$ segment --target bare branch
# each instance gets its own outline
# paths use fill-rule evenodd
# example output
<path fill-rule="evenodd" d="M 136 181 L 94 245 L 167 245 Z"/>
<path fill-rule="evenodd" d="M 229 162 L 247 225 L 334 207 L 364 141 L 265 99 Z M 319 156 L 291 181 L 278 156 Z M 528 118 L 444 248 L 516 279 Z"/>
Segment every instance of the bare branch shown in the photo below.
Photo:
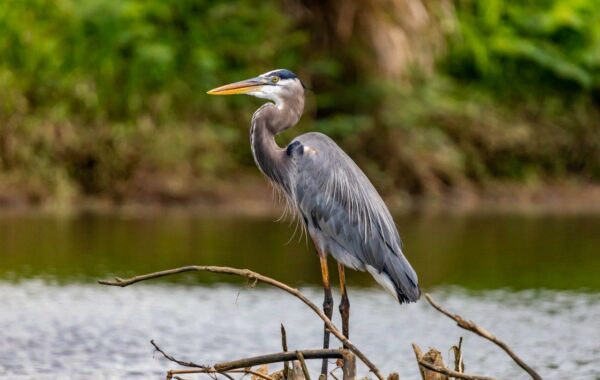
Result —
<path fill-rule="evenodd" d="M 280 325 L 281 336 L 282 348 L 283 352 L 287 352 L 288 348 L 287 343 L 287 336 L 285 328 L 283 324 Z M 283 368 L 284 379 L 288 379 L 289 375 L 289 363 L 288 361 L 284 361 L 284 370 Z"/>
<path fill-rule="evenodd" d="M 425 356 L 417 344 L 413 343 L 412 345 L 417 361 L 421 375 L 423 380 L 434 378 L 435 380 L 439 377 L 431 377 L 431 372 L 428 372 L 427 370 L 458 379 L 475 380 L 495 380 L 494 378 L 477 375 L 469 375 L 449 369 L 444 365 L 441 355 L 438 355 L 435 362 L 436 364 L 429 362 L 432 358 L 429 354 L 432 352 L 439 353 L 436 349 L 431 349 Z"/>
<path fill-rule="evenodd" d="M 205 365 L 202 365 L 191 362 L 187 362 L 179 360 L 168 354 L 161 349 L 154 341 L 155 340 L 150 340 L 151 343 L 157 351 L 161 353 L 165 358 L 182 366 L 187 367 L 192 367 L 197 368 L 208 369 L 209 367 Z"/>
<path fill-rule="evenodd" d="M 230 380 L 236 380 L 233 377 L 228 374 L 224 372 L 220 372 L 218 373 L 226 377 Z"/>
<path fill-rule="evenodd" d="M 168 380 L 172 379 L 176 379 L 179 377 L 174 375 L 185 374 L 190 374 L 207 373 L 207 369 L 205 369 L 199 368 L 201 369 L 195 369 L 175 370 L 169 370 L 167 373 L 166 379 Z"/>
<path fill-rule="evenodd" d="M 462 345 L 463 339 L 462 335 L 459 339 L 458 345 L 455 345 L 450 348 L 452 350 L 454 357 L 454 370 L 463 374 L 465 370 L 462 352 Z"/>
<path fill-rule="evenodd" d="M 303 355 L 301 351 L 295 351 L 296 355 L 301 364 L 305 379 L 306 380 L 311 380 L 311 379 L 305 360 Z"/>
<path fill-rule="evenodd" d="M 236 370 L 231 370 L 226 372 L 233 373 L 242 373 L 254 375 L 254 376 L 262 378 L 266 380 L 273 380 L 273 378 L 267 375 L 263 374 L 259 372 L 248 369 L 240 369 Z"/>
<path fill-rule="evenodd" d="M 233 361 L 218 363 L 212 366 L 202 365 L 191 362 L 187 362 L 179 360 L 168 354 L 162 349 L 152 340 L 151 343 L 157 351 L 161 353 L 165 358 L 182 366 L 197 368 L 193 370 L 172 370 L 168 372 L 167 378 L 170 379 L 176 374 L 191 374 L 195 373 L 218 374 L 231 378 L 227 373 L 240 373 L 251 374 L 262 378 L 266 380 L 272 380 L 274 378 L 249 369 L 253 366 L 258 365 L 280 362 L 287 360 L 300 359 L 304 370 L 306 366 L 304 359 L 344 358 L 344 350 L 338 349 L 330 349 L 304 350 L 292 352 L 284 352 L 247 358 Z"/>
<path fill-rule="evenodd" d="M 425 294 L 425 297 L 430 304 L 437 310 L 455 321 L 459 327 L 470 331 L 494 343 L 501 348 L 524 370 L 535 380 L 542 380 L 541 376 L 512 351 L 512 349 L 504 342 L 500 340 L 488 331 L 477 325 L 472 321 L 468 321 L 462 318 L 460 315 L 451 313 L 435 302 L 429 294 Z"/>
<path fill-rule="evenodd" d="M 172 370 L 168 371 L 167 375 L 167 379 L 173 378 L 174 379 L 178 379 L 179 377 L 173 375 L 180 374 L 200 374 L 202 373 L 212 375 L 217 374 L 222 375 L 226 377 L 231 380 L 236 380 L 228 373 L 237 373 L 250 374 L 262 378 L 266 380 L 273 380 L 273 378 L 255 371 L 247 369 L 240 369 L 225 371 L 217 371 L 213 368 L 198 368 L 200 369 L 186 370 Z"/>
<path fill-rule="evenodd" d="M 423 356 L 423 354 L 420 348 L 417 344 L 413 343 L 412 346 L 416 357 L 417 363 L 420 363 L 421 359 Z M 419 364 L 418 368 L 421 375 L 421 379 L 424 380 L 426 380 L 426 375 L 424 370 Z"/>
<path fill-rule="evenodd" d="M 356 361 L 355 356 L 351 352 L 347 350 L 343 350 L 343 356 L 344 354 L 343 363 L 343 380 L 356 380 Z"/>
<path fill-rule="evenodd" d="M 335 374 L 334 372 L 340 368 L 341 367 L 336 367 L 331 371 L 330 370 L 329 375 L 333 377 L 335 380 L 339 380 L 339 379 Z"/>
<path fill-rule="evenodd" d="M 307 359 L 340 358 L 345 357 L 342 349 L 323 349 L 301 350 L 293 352 L 283 352 L 258 356 L 231 361 L 218 363 L 211 366 L 198 364 L 191 362 L 187 362 L 179 360 L 168 354 L 163 350 L 152 340 L 151 343 L 155 348 L 159 352 L 167 359 L 182 366 L 188 367 L 199 368 L 203 370 L 202 373 L 207 371 L 220 373 L 223 372 L 231 372 L 240 369 L 246 369 L 254 366 L 292 360 L 298 358 L 298 354 Z"/>
<path fill-rule="evenodd" d="M 495 378 L 483 376 L 475 375 L 469 375 L 452 370 L 445 367 L 439 367 L 425 361 L 420 360 L 418 364 L 432 371 L 440 373 L 450 377 L 453 377 L 458 379 L 473 380 L 496 380 Z"/>
<path fill-rule="evenodd" d="M 344 336 L 318 306 L 311 301 L 298 290 L 278 281 L 247 269 L 240 269 L 227 267 L 209 266 L 188 266 L 137 276 L 127 279 L 115 278 L 115 281 L 97 281 L 101 284 L 106 285 L 124 287 L 142 281 L 181 273 L 198 271 L 234 275 L 244 277 L 251 281 L 260 282 L 273 286 L 285 291 L 299 299 L 303 302 L 319 316 L 333 335 L 337 338 L 351 351 L 377 376 L 379 380 L 385 380 L 384 376 L 378 368 L 349 340 Z"/>
<path fill-rule="evenodd" d="M 341 349 L 316 349 L 312 350 L 303 350 L 292 352 L 290 351 L 252 357 L 233 361 L 218 363 L 211 367 L 219 372 L 224 371 L 228 371 L 235 369 L 251 367 L 257 365 L 267 364 L 297 359 L 297 352 L 300 352 L 305 359 L 341 358 L 343 357 L 343 353 Z"/>

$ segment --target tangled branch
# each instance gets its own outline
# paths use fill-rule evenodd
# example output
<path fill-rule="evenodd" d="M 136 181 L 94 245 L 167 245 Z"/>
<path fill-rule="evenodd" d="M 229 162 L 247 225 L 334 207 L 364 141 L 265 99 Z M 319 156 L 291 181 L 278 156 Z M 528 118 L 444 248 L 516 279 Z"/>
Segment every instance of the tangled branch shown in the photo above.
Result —
<path fill-rule="evenodd" d="M 435 362 L 431 361 L 431 358 L 427 359 L 427 355 L 423 355 L 423 354 L 419 346 L 413 343 L 412 346 L 418 363 L 420 367 L 423 367 L 431 371 L 445 375 L 456 379 L 475 380 L 496 380 L 496 379 L 489 377 L 478 375 L 470 375 L 450 369 L 444 366 L 443 361 L 440 355 Z M 439 377 L 432 377 L 428 376 L 426 372 L 421 368 L 419 368 L 423 379 L 437 378 Z M 440 353 L 436 351 L 438 354 Z"/>
<path fill-rule="evenodd" d="M 349 340 L 344 336 L 318 306 L 311 301 L 302 293 L 298 289 L 290 287 L 286 284 L 247 269 L 240 269 L 227 267 L 211 266 L 188 266 L 137 276 L 127 279 L 117 278 L 113 281 L 103 280 L 97 282 L 103 285 L 125 287 L 142 281 L 188 272 L 207 272 L 239 276 L 244 277 L 251 281 L 264 283 L 283 290 L 299 299 L 317 314 L 324 322 L 328 330 L 342 342 L 346 348 L 357 356 L 379 380 L 385 380 L 385 378 L 379 369 Z M 295 355 L 286 360 L 296 359 Z M 305 359 L 308 356 L 304 355 Z"/>
<path fill-rule="evenodd" d="M 245 373 L 260 377 L 266 380 L 273 380 L 271 377 L 249 369 L 254 366 L 275 363 L 297 359 L 301 362 L 306 379 L 309 380 L 308 371 L 306 366 L 305 359 L 339 359 L 344 358 L 345 352 L 341 349 L 321 349 L 299 350 L 291 352 L 281 352 L 219 363 L 209 366 L 180 360 L 167 353 L 152 340 L 151 343 L 158 352 L 168 360 L 185 367 L 191 367 L 196 369 L 190 370 L 173 370 L 168 372 L 172 376 L 176 374 L 211 373 L 216 373 L 224 375 L 227 373 Z"/>
<path fill-rule="evenodd" d="M 455 321 L 459 327 L 472 332 L 492 342 L 501 348 L 524 370 L 535 380 L 542 380 L 541 376 L 518 356 L 514 352 L 507 344 L 496 337 L 485 329 L 479 326 L 472 321 L 468 321 L 462 318 L 460 315 L 449 312 L 433 300 L 433 299 L 429 294 L 425 294 L 426 300 L 437 310 Z M 458 376 L 451 375 L 451 376 L 458 377 Z M 435 371 L 435 369 L 429 368 L 431 369 Z"/>

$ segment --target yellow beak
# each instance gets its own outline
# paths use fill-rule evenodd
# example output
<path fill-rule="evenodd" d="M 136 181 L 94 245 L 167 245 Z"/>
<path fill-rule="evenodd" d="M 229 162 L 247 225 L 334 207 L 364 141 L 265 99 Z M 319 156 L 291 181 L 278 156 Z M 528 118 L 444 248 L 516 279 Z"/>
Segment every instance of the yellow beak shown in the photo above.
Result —
<path fill-rule="evenodd" d="M 214 95 L 224 95 L 241 94 L 253 91 L 266 84 L 262 79 L 258 78 L 253 78 L 246 80 L 237 82 L 229 84 L 219 87 L 213 89 L 207 92 L 207 94 Z"/>

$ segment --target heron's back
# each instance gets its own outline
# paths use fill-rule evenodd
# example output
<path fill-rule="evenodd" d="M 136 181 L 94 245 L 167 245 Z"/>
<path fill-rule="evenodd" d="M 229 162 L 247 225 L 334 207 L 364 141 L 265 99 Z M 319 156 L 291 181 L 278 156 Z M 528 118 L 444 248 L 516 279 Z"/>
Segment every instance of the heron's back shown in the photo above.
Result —
<path fill-rule="evenodd" d="M 401 241 L 391 214 L 375 188 L 356 164 L 328 137 L 319 133 L 308 133 L 298 137 L 289 145 L 287 153 L 292 162 L 290 169 L 290 183 L 293 190 L 292 198 L 301 213 L 311 235 L 321 250 L 330 254 L 346 266 L 371 273 L 377 281 L 401 302 L 415 301 L 420 297 L 417 275 L 402 253 Z"/>

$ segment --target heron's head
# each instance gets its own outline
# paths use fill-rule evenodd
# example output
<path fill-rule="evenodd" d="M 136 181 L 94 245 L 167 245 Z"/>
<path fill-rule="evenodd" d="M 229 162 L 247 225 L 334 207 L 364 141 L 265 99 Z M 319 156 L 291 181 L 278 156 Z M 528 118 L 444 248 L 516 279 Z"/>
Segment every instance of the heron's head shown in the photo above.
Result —
<path fill-rule="evenodd" d="M 278 69 L 260 75 L 254 78 L 249 79 L 229 84 L 211 90 L 206 93 L 213 95 L 222 95 L 245 94 L 273 101 L 278 107 L 292 100 L 301 99 L 303 104 L 304 96 L 304 86 L 297 76 L 292 72 L 286 69 Z"/>

